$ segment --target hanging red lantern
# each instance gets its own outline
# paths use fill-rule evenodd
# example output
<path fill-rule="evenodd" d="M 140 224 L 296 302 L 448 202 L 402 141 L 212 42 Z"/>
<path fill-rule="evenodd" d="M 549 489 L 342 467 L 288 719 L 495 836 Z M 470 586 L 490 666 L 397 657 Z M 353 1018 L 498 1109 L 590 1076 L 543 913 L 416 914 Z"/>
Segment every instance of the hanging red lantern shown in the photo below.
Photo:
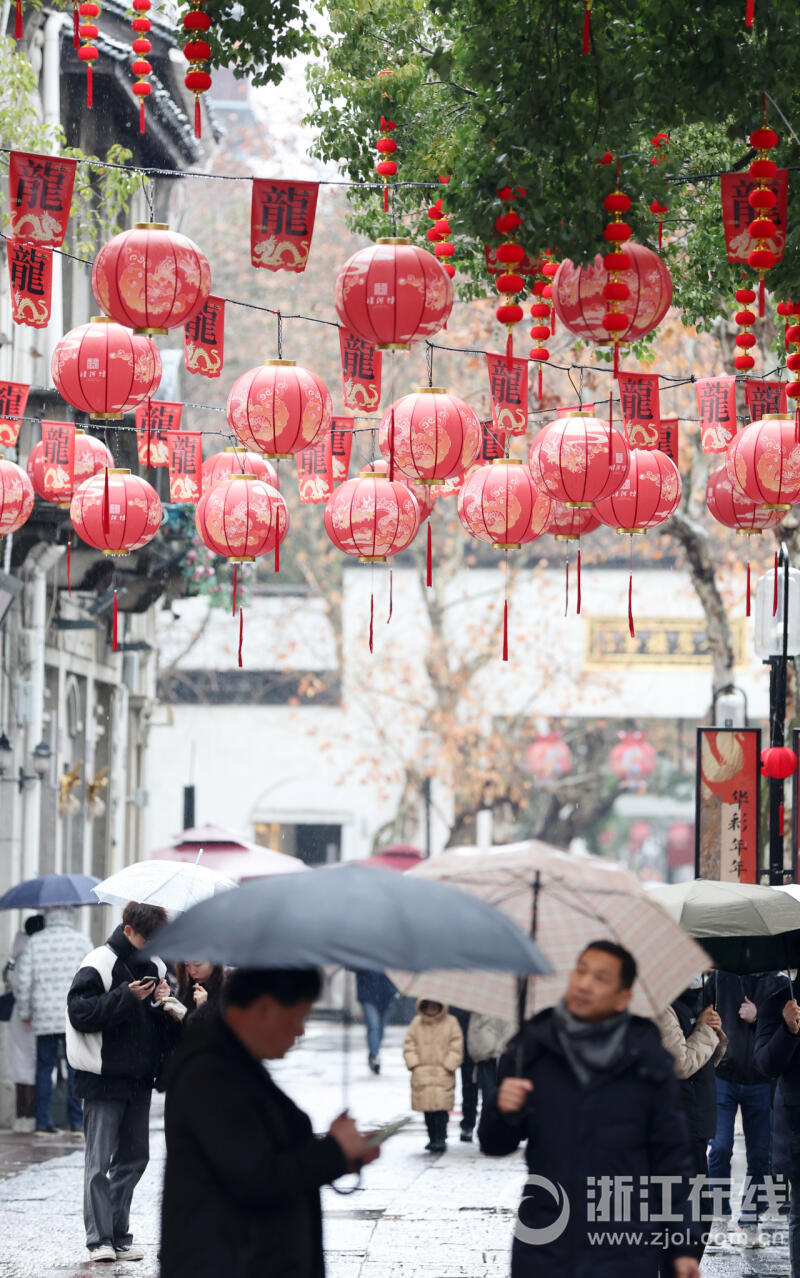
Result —
<path fill-rule="evenodd" d="M 722 525 L 735 530 L 740 535 L 761 535 L 763 530 L 777 526 L 785 516 L 785 510 L 771 509 L 748 498 L 732 483 L 725 466 L 709 474 L 706 491 L 706 504 L 713 518 Z"/>
<path fill-rule="evenodd" d="M 551 498 L 551 512 L 545 532 L 553 536 L 556 541 L 564 541 L 579 540 L 583 536 L 593 531 L 600 526 L 600 521 L 594 509 L 569 507 L 564 503 Z"/>
<path fill-rule="evenodd" d="M 229 424 L 242 444 L 272 458 L 288 458 L 318 443 L 330 429 L 332 420 L 332 401 L 326 386 L 317 375 L 292 361 L 279 359 L 268 361 L 238 377 L 227 398 L 226 411 Z"/>
<path fill-rule="evenodd" d="M 139 134 L 145 134 L 145 100 L 153 91 L 147 79 L 152 72 L 152 66 L 147 60 L 147 55 L 151 52 L 152 44 L 148 37 L 152 22 L 145 16 L 151 8 L 151 0 L 133 0 L 134 17 L 131 25 L 135 36 L 132 47 L 136 57 L 132 65 L 132 72 L 137 78 L 132 87 L 132 92 L 139 102 Z"/>
<path fill-rule="evenodd" d="M 665 316 L 672 300 L 672 281 L 665 263 L 653 250 L 636 243 L 628 243 L 623 252 L 610 254 L 604 259 L 597 254 L 592 265 L 578 268 L 568 259 L 562 262 L 555 277 L 553 297 L 556 314 L 570 332 L 582 339 L 600 344 L 609 341 L 609 331 L 604 328 L 603 319 L 608 310 L 606 288 L 610 284 L 624 284 L 629 291 L 622 314 L 627 318 L 626 327 L 616 330 L 618 343 L 627 343 L 642 337 L 654 330 Z"/>
<path fill-rule="evenodd" d="M 189 63 L 189 69 L 184 78 L 185 87 L 195 96 L 194 123 L 194 133 L 196 138 L 201 138 L 201 122 L 200 95 L 211 88 L 212 79 L 205 67 L 211 55 L 211 49 L 206 37 L 211 24 L 209 15 L 202 10 L 203 0 L 190 0 L 190 9 L 183 17 L 183 25 L 189 41 L 183 47 L 184 56 Z"/>
<path fill-rule="evenodd" d="M 286 503 L 279 491 L 253 474 L 230 473 L 227 479 L 213 485 L 200 499 L 195 510 L 195 524 L 199 537 L 210 550 L 234 563 L 249 563 L 271 551 L 283 542 L 289 525 L 289 515 Z"/>
<path fill-rule="evenodd" d="M 735 341 L 738 350 L 733 362 L 737 370 L 741 372 L 747 372 L 753 368 L 755 362 L 749 351 L 756 345 L 756 338 L 750 330 L 756 321 L 756 314 L 749 308 L 756 299 L 756 292 L 748 287 L 743 287 L 736 290 L 735 297 L 740 308 L 735 315 L 735 322 L 744 330 L 736 336 Z"/>
<path fill-rule="evenodd" d="M 631 449 L 629 470 L 623 482 L 610 497 L 597 502 L 595 511 L 602 524 L 615 528 L 619 534 L 639 534 L 666 521 L 675 511 L 680 501 L 682 490 L 681 478 L 673 461 L 660 450 Z"/>
<path fill-rule="evenodd" d="M 772 240 L 778 229 L 773 219 L 777 198 L 769 183 L 775 177 L 776 165 L 769 157 L 769 152 L 777 146 L 778 134 L 764 124 L 750 135 L 749 141 L 757 153 L 757 158 L 750 163 L 749 174 L 759 183 L 748 195 L 748 201 L 755 217 L 747 229 L 755 245 L 748 254 L 748 265 L 759 273 L 759 316 L 764 317 L 764 278 L 766 271 L 774 267 L 778 260 L 775 253 L 767 245 Z"/>
<path fill-rule="evenodd" d="M 751 500 L 772 510 L 787 511 L 800 499 L 800 443 L 796 442 L 793 416 L 789 414 L 768 414 L 735 435 L 727 447 L 725 466 L 732 484 Z"/>
<path fill-rule="evenodd" d="M 621 276 L 629 269 L 631 260 L 625 250 L 632 233 L 630 226 L 622 216 L 630 210 L 631 199 L 619 189 L 619 161 L 617 167 L 617 188 L 604 198 L 604 207 L 612 216 L 612 221 L 605 226 L 604 236 L 610 247 L 603 260 L 603 267 L 607 274 L 607 281 L 603 288 L 603 297 L 606 304 L 606 310 L 600 322 L 606 335 L 605 339 L 614 345 L 614 373 L 618 368 L 619 344 L 630 323 L 630 314 L 623 309 L 623 303 L 630 303 L 631 293 L 629 285 Z"/>
<path fill-rule="evenodd" d="M 785 345 L 787 352 L 786 365 L 792 376 L 792 380 L 786 386 L 787 399 L 795 401 L 795 435 L 800 440 L 800 302 L 788 301 L 779 304 L 777 308 L 785 321 Z"/>
<path fill-rule="evenodd" d="M 136 333 L 165 334 L 169 329 L 185 325 L 205 304 L 211 285 L 210 267 L 204 254 L 190 238 L 171 230 L 165 223 L 138 223 L 130 230 L 122 232 L 103 245 L 94 259 L 92 271 L 92 290 L 101 309 L 119 324 L 133 328 Z"/>
<path fill-rule="evenodd" d="M 125 411 L 142 403 L 155 392 L 161 380 L 162 368 L 160 353 L 148 337 L 131 333 L 130 329 L 104 317 L 95 317 L 88 323 L 70 331 L 56 344 L 51 363 L 51 373 L 57 389 L 66 402 L 95 419 L 121 419 Z"/>
<path fill-rule="evenodd" d="M 430 516 L 436 503 L 432 485 L 425 485 L 415 482 L 396 470 L 394 477 L 395 481 L 402 483 L 412 492 L 418 504 L 420 515 L 420 524 L 424 523 Z M 363 469 L 384 477 L 388 477 L 389 463 L 386 459 L 380 458 L 369 462 Z"/>
<path fill-rule="evenodd" d="M 346 481 L 337 488 L 325 504 L 324 521 L 327 535 L 337 548 L 362 562 L 380 562 L 404 550 L 412 543 L 420 525 L 419 507 L 413 494 L 405 484 L 384 477 L 371 471 L 361 471 L 357 478 Z"/>
<path fill-rule="evenodd" d="M 77 429 L 74 435 L 74 463 L 72 488 L 69 492 L 65 491 L 55 504 L 61 509 L 69 509 L 74 492 L 87 480 L 115 466 L 113 456 L 102 441 Z M 27 461 L 27 473 L 36 495 L 46 501 L 52 501 L 45 490 L 44 473 L 44 446 L 41 441 L 32 448 Z"/>
<path fill-rule="evenodd" d="M 205 495 L 215 484 L 225 481 L 232 475 L 253 474 L 256 478 L 278 490 L 280 486 L 277 468 L 266 458 L 260 454 L 243 448 L 230 447 L 219 453 L 213 454 L 202 462 L 202 490 Z"/>
<path fill-rule="evenodd" d="M 29 518 L 34 506 L 34 490 L 30 479 L 24 470 L 12 461 L 0 458 L 0 536 L 5 536 L 17 531 Z"/>
<path fill-rule="evenodd" d="M 760 758 L 762 774 L 769 779 L 784 780 L 793 775 L 797 768 L 797 756 L 793 750 L 784 746 L 772 746 L 762 750 Z"/>
<path fill-rule="evenodd" d="M 141 548 L 151 541 L 158 531 L 162 521 L 162 506 L 155 489 L 145 480 L 126 469 L 108 468 L 88 479 L 74 490 L 70 508 L 71 519 L 77 533 L 85 543 L 109 556 L 121 557 Z"/>
<path fill-rule="evenodd" d="M 567 743 L 555 733 L 548 733 L 537 738 L 525 749 L 524 764 L 525 770 L 536 779 L 543 782 L 556 781 L 569 774 L 572 768 L 572 752 Z"/>
<path fill-rule="evenodd" d="M 556 420 L 541 433 L 541 441 L 532 455 L 534 484 L 569 506 L 590 507 L 610 496 L 619 488 L 627 475 L 630 459 L 627 443 L 621 433 L 587 412 Z"/>
<path fill-rule="evenodd" d="M 79 35 L 84 42 L 78 50 L 78 57 L 86 65 L 86 102 L 87 108 L 93 108 L 93 63 L 100 54 L 94 43 L 100 33 L 95 21 L 100 14 L 100 5 L 93 0 L 86 0 L 79 5 L 78 11 L 83 21 L 79 28 Z"/>
<path fill-rule="evenodd" d="M 482 441 L 482 428 L 477 416 L 469 405 L 440 387 L 422 387 L 398 400 L 386 410 L 379 427 L 379 448 L 389 463 L 390 475 L 395 469 L 419 484 L 438 484 L 451 477 L 462 474 L 478 457 Z"/>
<path fill-rule="evenodd" d="M 529 472 L 519 459 L 500 458 L 471 472 L 458 494 L 458 517 L 471 536 L 500 550 L 516 549 L 542 535 L 545 531 L 550 511 L 550 497 L 534 486 Z"/>
<path fill-rule="evenodd" d="M 440 197 L 428 210 L 428 217 L 433 223 L 426 233 L 427 239 L 434 245 L 433 251 L 448 276 L 452 279 L 455 274 L 455 268 L 451 260 L 455 252 L 455 248 L 451 241 L 451 229 L 449 220 L 443 210 L 443 202 Z"/>
<path fill-rule="evenodd" d="M 541 262 L 532 286 L 533 301 L 530 312 L 534 322 L 530 335 L 535 345 L 529 352 L 529 359 L 538 363 L 538 398 L 541 404 L 543 398 L 542 375 L 542 363 L 549 361 L 549 350 L 545 344 L 555 330 L 555 314 L 553 308 L 553 281 L 559 265 L 546 256 Z"/>
<path fill-rule="evenodd" d="M 447 323 L 453 304 L 453 284 L 435 256 L 404 238 L 379 239 L 375 245 L 358 251 L 340 268 L 335 285 L 335 305 L 341 323 L 359 337 L 380 349 L 409 349 L 412 343 L 434 336 Z"/>
<path fill-rule="evenodd" d="M 518 299 L 525 289 L 525 280 L 518 270 L 525 257 L 524 250 L 516 239 L 522 219 L 519 213 L 513 207 L 513 202 L 525 194 L 524 189 L 507 186 L 496 192 L 503 205 L 503 210 L 496 220 L 495 229 L 505 238 L 495 251 L 495 257 L 504 269 L 495 279 L 495 287 L 503 299 L 496 310 L 496 319 L 508 329 L 506 353 L 509 364 L 513 356 L 513 327 L 523 319 L 523 311 Z"/>
<path fill-rule="evenodd" d="M 619 742 L 611 750 L 609 760 L 612 771 L 622 780 L 626 782 L 640 781 L 650 776 L 655 770 L 657 759 L 655 750 L 640 731 L 621 732 Z"/>
<path fill-rule="evenodd" d="M 394 122 L 381 115 L 380 121 L 381 129 L 381 134 L 376 146 L 379 158 L 376 167 L 376 172 L 384 181 L 383 195 L 384 207 L 384 212 L 388 212 L 389 204 L 389 197 L 388 178 L 397 176 L 398 166 L 393 157 L 397 150 L 397 144 L 391 135 L 396 127 Z"/>

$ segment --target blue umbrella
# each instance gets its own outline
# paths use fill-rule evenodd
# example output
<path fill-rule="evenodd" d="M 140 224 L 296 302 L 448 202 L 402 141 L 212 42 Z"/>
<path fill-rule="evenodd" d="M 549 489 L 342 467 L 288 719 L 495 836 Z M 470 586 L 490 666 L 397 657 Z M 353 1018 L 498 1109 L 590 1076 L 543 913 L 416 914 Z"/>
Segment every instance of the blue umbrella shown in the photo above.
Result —
<path fill-rule="evenodd" d="M 537 945 L 504 913 L 457 887 L 377 868 L 352 864 L 253 881 L 200 903 L 159 931 L 152 948 L 163 957 L 176 960 L 199 955 L 212 963 L 257 968 L 304 968 L 337 965 L 353 968 L 399 968 L 418 972 L 432 969 L 491 970 L 531 975 L 549 973 L 552 969 Z"/>
<path fill-rule="evenodd" d="M 49 874 L 27 880 L 9 889 L 0 899 L 0 910 L 15 909 L 40 909 L 58 906 L 75 906 L 88 905 L 95 906 L 101 903 L 91 893 L 91 888 L 100 882 L 98 878 L 82 874 Z"/>

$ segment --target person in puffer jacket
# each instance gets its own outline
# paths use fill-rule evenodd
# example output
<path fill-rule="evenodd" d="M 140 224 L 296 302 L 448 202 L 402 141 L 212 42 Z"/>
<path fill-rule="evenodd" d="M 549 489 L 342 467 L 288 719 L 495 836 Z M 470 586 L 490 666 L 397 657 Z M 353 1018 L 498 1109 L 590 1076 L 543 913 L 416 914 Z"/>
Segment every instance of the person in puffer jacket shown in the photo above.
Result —
<path fill-rule="evenodd" d="M 433 1153 L 445 1152 L 448 1115 L 454 1104 L 455 1094 L 455 1072 L 462 1062 L 464 1047 L 462 1031 L 455 1017 L 449 1014 L 446 1005 L 422 998 L 417 1003 L 417 1012 L 406 1034 L 403 1051 L 405 1062 L 411 1073 L 412 1109 L 423 1112 L 429 1137 L 426 1149 Z"/>
<path fill-rule="evenodd" d="M 55 1133 L 51 1112 L 54 1073 L 60 1057 L 65 1055 L 65 1034 L 64 1015 L 70 985 L 85 956 L 93 948 L 90 938 L 75 928 L 75 910 L 70 907 L 54 907 L 46 910 L 43 929 L 32 936 L 17 965 L 14 984 L 17 1011 L 21 1021 L 31 1026 L 36 1038 L 36 1135 Z M 71 1131 L 79 1136 L 83 1127 L 82 1105 L 75 1092 L 73 1069 L 68 1069 L 68 1117 Z"/>

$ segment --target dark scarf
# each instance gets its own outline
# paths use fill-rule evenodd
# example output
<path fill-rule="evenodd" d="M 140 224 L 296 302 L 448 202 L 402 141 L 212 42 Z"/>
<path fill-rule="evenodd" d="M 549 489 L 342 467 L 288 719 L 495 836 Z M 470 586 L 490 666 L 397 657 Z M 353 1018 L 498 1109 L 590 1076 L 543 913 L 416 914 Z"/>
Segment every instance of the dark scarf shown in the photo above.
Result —
<path fill-rule="evenodd" d="M 626 1011 L 614 1014 L 600 1022 L 583 1021 L 570 1013 L 563 999 L 552 1009 L 557 1037 L 571 1067 L 582 1086 L 587 1086 L 598 1072 L 611 1070 L 622 1058 L 626 1033 L 631 1015 Z"/>

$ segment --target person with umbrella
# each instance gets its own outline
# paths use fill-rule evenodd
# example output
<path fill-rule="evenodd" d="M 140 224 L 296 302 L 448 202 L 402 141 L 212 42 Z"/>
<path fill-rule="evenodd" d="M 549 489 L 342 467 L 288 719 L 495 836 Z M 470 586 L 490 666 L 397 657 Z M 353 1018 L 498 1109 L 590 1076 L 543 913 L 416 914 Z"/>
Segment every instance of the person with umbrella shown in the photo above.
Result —
<path fill-rule="evenodd" d="M 797 1120 L 800 1106 L 800 1006 L 790 989 L 779 989 L 759 1005 L 753 1061 L 756 1068 L 769 1078 L 777 1080 L 773 1104 L 772 1135 L 772 1174 L 788 1178 L 790 1194 L 789 1223 L 789 1250 L 792 1276 L 800 1278 L 800 1131 Z"/>

